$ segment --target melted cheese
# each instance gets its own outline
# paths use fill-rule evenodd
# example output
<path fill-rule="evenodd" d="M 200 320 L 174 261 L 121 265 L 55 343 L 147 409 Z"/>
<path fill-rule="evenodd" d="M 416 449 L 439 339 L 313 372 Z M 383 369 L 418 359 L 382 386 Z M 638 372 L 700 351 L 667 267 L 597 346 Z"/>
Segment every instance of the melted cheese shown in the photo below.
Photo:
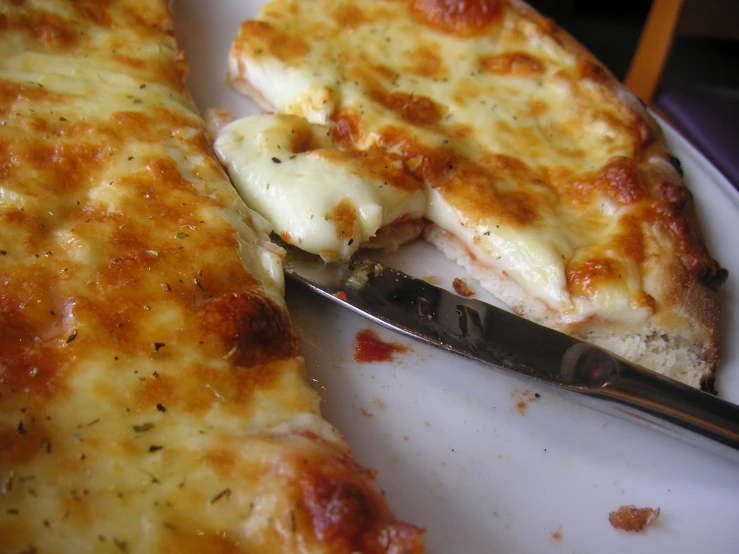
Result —
<path fill-rule="evenodd" d="M 249 206 L 267 219 L 283 239 L 327 260 L 348 259 L 359 247 L 377 234 L 380 228 L 401 220 L 422 218 L 425 208 L 425 198 L 421 185 L 409 175 L 401 158 L 385 155 L 379 159 L 340 150 L 331 138 L 328 127 L 308 124 L 298 117 L 263 115 L 243 119 L 230 123 L 221 130 L 214 144 L 215 151 L 226 168 L 235 186 Z"/>
<path fill-rule="evenodd" d="M 27 0 L 0 4 L 0 254 L 0 551 L 7 552 L 359 552 L 422 551 L 419 529 L 395 521 L 378 492 L 354 461 L 337 431 L 319 417 L 317 396 L 308 385 L 283 301 L 281 259 L 267 239 L 267 223 L 246 208 L 212 156 L 203 125 L 184 88 L 185 69 L 177 53 L 166 0 L 75 1 Z"/>
<path fill-rule="evenodd" d="M 415 175 L 425 183 L 428 195 L 427 219 L 461 239 L 475 258 L 517 282 L 532 300 L 542 302 L 556 315 L 554 324 L 572 330 L 595 319 L 639 325 L 653 313 L 654 302 L 646 291 L 644 260 L 656 254 L 649 226 L 636 223 L 654 215 L 659 202 L 648 195 L 636 165 L 644 142 L 636 117 L 601 84 L 605 70 L 562 46 L 543 20 L 526 16 L 500 0 L 478 0 L 461 3 L 432 0 L 354 2 L 271 0 L 253 21 L 244 22 L 230 52 L 230 78 L 235 87 L 256 93 L 273 109 L 330 126 L 336 142 L 358 149 L 381 147 L 414 162 Z"/>

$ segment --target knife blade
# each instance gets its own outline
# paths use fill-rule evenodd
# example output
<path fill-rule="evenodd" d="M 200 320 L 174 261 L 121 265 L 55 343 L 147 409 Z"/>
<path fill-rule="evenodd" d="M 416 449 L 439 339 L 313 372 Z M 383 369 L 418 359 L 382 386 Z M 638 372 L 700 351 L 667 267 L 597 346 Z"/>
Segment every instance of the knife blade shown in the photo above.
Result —
<path fill-rule="evenodd" d="M 739 406 L 631 363 L 603 349 L 533 322 L 502 309 L 474 299 L 464 298 L 380 263 L 357 255 L 349 262 L 325 264 L 320 258 L 275 239 L 287 252 L 284 263 L 286 275 L 322 295 L 387 328 L 494 368 L 516 374 L 558 389 L 577 403 L 649 426 L 669 435 L 739 463 Z"/>

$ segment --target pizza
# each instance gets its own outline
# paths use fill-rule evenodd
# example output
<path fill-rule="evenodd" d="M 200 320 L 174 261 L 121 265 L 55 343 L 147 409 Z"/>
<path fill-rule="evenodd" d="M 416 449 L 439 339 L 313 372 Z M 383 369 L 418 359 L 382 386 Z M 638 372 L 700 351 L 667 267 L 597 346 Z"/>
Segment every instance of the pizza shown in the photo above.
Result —
<path fill-rule="evenodd" d="M 317 394 L 307 384 L 304 362 L 283 301 L 282 251 L 269 242 L 267 222 L 244 205 L 212 153 L 204 125 L 185 88 L 186 64 L 172 36 L 172 20 L 167 0 L 74 1 L 16 0 L 0 4 L 0 275 L 0 551 L 11 553 L 97 552 L 422 553 L 422 530 L 396 520 L 368 472 L 359 467 L 339 432 L 320 417 Z"/>
<path fill-rule="evenodd" d="M 301 118 L 329 129 L 332 141 L 349 157 L 379 149 L 402 159 L 408 171 L 422 184 L 426 195 L 424 236 L 521 315 L 602 346 L 638 364 L 691 385 L 710 389 L 719 358 L 717 290 L 728 274 L 712 257 L 703 242 L 690 192 L 683 183 L 679 161 L 669 154 L 659 127 L 641 104 L 588 52 L 553 23 L 519 0 L 380 0 L 369 2 L 314 0 L 270 0 L 254 19 L 242 23 L 230 51 L 228 78 L 233 87 L 253 98 L 264 110 Z M 237 150 L 220 155 L 232 175 L 235 165 L 242 164 L 241 172 L 260 172 Z M 293 186 L 289 163 L 281 163 L 281 179 Z M 309 187 L 293 195 L 293 203 L 312 196 Z M 353 202 L 349 188 L 334 201 Z"/>

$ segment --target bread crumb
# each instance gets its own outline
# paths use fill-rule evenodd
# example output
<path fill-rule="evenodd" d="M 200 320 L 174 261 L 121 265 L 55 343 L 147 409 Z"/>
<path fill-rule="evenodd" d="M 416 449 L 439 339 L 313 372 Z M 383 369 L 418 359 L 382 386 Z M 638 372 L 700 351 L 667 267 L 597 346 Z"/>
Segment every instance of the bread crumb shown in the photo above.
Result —
<path fill-rule="evenodd" d="M 460 278 L 455 278 L 453 281 L 453 287 L 456 293 L 464 297 L 469 297 L 475 295 L 475 290 L 469 287 L 464 279 Z"/>
<path fill-rule="evenodd" d="M 551 533 L 552 540 L 557 541 L 561 541 L 562 537 L 562 528 L 560 525 L 555 531 Z"/>
<path fill-rule="evenodd" d="M 343 291 L 339 291 L 332 295 L 339 299 L 345 301 L 347 300 L 347 296 L 345 292 Z"/>
<path fill-rule="evenodd" d="M 648 507 L 644 508 L 638 508 L 633 505 L 626 505 L 621 507 L 616 511 L 609 513 L 609 521 L 614 528 L 623 530 L 629 532 L 641 532 L 656 522 L 660 514 L 660 508 L 653 509 Z"/>

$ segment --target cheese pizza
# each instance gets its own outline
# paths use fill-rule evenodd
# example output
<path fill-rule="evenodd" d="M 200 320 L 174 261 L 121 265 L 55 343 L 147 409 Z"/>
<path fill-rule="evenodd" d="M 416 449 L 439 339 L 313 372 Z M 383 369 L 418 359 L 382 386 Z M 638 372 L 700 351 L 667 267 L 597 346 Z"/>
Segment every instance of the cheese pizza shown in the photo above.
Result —
<path fill-rule="evenodd" d="M 320 417 L 317 394 L 306 383 L 304 363 L 284 305 L 281 251 L 268 240 L 269 224 L 244 205 L 212 154 L 203 125 L 185 88 L 186 64 L 176 48 L 167 0 L 14 0 L 0 4 L 0 264 L 0 551 L 7 553 L 135 552 L 146 553 L 414 553 L 423 551 L 422 530 L 396 520 L 367 472 L 358 467 L 339 432 Z"/>
<path fill-rule="evenodd" d="M 710 387 L 719 358 L 718 337 L 719 308 L 716 291 L 727 275 L 703 245 L 690 194 L 682 181 L 679 162 L 669 155 L 657 123 L 596 59 L 547 19 L 519 0 L 379 0 L 371 2 L 315 0 L 270 0 L 253 20 L 243 22 L 231 48 L 229 78 L 234 87 L 252 97 L 264 108 L 329 126 L 333 141 L 346 151 L 380 149 L 400 158 L 426 191 L 426 237 L 520 314 L 603 346 L 641 365 L 694 386 Z M 230 165 L 238 156 L 226 154 Z"/>

